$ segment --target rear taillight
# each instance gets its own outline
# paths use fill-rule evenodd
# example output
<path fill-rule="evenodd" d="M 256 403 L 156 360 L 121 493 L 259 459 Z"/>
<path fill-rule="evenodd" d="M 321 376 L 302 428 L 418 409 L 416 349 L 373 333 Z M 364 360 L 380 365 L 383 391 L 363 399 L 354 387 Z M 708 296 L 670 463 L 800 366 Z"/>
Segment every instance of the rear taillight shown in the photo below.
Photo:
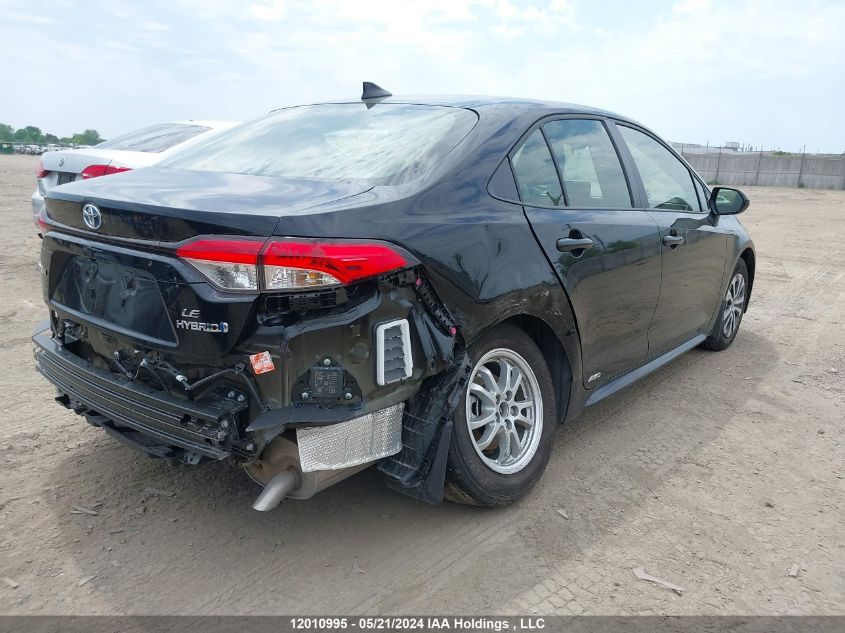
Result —
<path fill-rule="evenodd" d="M 42 235 L 46 234 L 50 227 L 47 221 L 46 211 L 43 208 L 39 210 L 36 220 L 36 223 Z"/>
<path fill-rule="evenodd" d="M 263 242 L 249 240 L 202 238 L 177 248 L 177 255 L 187 261 L 219 288 L 231 290 L 258 290 L 259 273 L 263 281 L 263 290 L 309 290 L 350 284 L 408 267 L 414 263 L 411 257 L 399 249 L 383 242 L 356 240 L 329 241 L 323 240 L 285 239 L 271 240 L 262 248 Z"/>
<path fill-rule="evenodd" d="M 316 288 L 348 284 L 404 268 L 408 265 L 407 259 L 391 246 L 377 242 L 351 241 L 331 242 L 312 240 L 283 239 L 269 243 L 262 255 L 265 289 L 270 290 L 286 290 Z"/>
<path fill-rule="evenodd" d="M 82 179 L 87 179 L 129 171 L 133 168 L 123 166 L 107 164 L 97 164 L 93 165 L 90 165 L 81 172 Z"/>
<path fill-rule="evenodd" d="M 231 290 L 258 290 L 258 274 L 257 269 L 259 253 L 263 246 L 264 241 L 221 239 L 200 239 L 177 248 L 177 255 L 189 262 L 215 285 L 221 288 Z"/>
<path fill-rule="evenodd" d="M 43 178 L 48 175 L 49 175 L 50 171 L 45 169 L 44 165 L 42 160 L 39 160 L 38 166 L 36 172 L 36 178 L 39 179 Z"/>

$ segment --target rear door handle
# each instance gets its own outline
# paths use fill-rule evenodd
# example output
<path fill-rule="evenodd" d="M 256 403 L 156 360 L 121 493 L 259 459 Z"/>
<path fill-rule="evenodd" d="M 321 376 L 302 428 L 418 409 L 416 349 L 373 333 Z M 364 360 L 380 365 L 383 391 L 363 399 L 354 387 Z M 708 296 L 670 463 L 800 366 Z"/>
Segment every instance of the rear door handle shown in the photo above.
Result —
<path fill-rule="evenodd" d="M 556 245 L 557 249 L 562 252 L 571 252 L 581 250 L 587 250 L 593 246 L 593 242 L 590 238 L 584 237 L 579 238 L 561 238 L 557 240 Z"/>
<path fill-rule="evenodd" d="M 667 246 L 674 247 L 678 246 L 684 242 L 684 238 L 682 236 L 674 235 L 665 235 L 662 239 L 662 243 Z"/>

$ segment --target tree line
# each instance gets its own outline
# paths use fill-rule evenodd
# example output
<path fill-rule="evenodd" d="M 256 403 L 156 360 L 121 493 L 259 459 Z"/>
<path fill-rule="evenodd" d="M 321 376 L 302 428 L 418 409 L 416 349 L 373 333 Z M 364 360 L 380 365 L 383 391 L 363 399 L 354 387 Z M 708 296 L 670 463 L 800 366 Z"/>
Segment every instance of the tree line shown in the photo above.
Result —
<path fill-rule="evenodd" d="M 16 130 L 10 125 L 0 122 L 0 142 L 15 142 L 41 145 L 50 144 L 81 145 L 96 145 L 104 140 L 95 129 L 87 129 L 82 132 L 76 133 L 69 137 L 60 138 L 53 134 L 43 132 L 40 128 L 30 125 Z"/>

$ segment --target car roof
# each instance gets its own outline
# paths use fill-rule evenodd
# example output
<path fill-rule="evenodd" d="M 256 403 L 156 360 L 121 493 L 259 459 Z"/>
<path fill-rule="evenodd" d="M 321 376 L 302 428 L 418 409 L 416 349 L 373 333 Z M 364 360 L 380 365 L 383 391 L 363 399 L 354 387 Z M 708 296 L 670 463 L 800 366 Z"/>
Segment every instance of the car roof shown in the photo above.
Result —
<path fill-rule="evenodd" d="M 415 94 L 410 95 L 393 95 L 389 97 L 367 100 L 366 103 L 395 103 L 459 107 L 482 111 L 507 110 L 514 114 L 536 114 L 538 118 L 554 114 L 587 114 L 612 118 L 638 124 L 635 120 L 611 111 L 579 104 L 546 100 L 500 96 L 466 95 Z M 310 104 L 315 105 L 338 103 L 363 103 L 362 99 L 339 99 Z"/>
<path fill-rule="evenodd" d="M 167 124 L 190 125 L 196 125 L 216 129 L 226 129 L 237 125 L 241 122 L 235 121 L 213 120 L 181 120 L 177 121 L 168 121 L 163 123 Z"/>

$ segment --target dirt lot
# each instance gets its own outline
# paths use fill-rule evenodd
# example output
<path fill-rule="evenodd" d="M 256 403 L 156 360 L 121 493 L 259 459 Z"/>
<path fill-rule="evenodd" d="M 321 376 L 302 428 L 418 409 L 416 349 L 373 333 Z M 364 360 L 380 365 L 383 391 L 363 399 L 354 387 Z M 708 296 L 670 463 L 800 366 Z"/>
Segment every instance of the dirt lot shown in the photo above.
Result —
<path fill-rule="evenodd" d="M 763 614 L 845 614 L 845 533 L 843 529 L 845 456 L 845 192 L 750 188 L 753 205 L 743 218 L 758 246 L 757 276 L 751 306 L 735 344 L 723 354 L 696 350 L 559 430 L 551 463 L 538 489 L 516 506 L 494 511 L 445 504 L 432 508 L 385 490 L 377 473 L 369 470 L 305 502 L 288 502 L 266 515 L 249 509 L 258 487 L 226 464 L 179 470 L 134 454 L 52 402 L 52 389 L 34 372 L 29 339 L 33 324 L 45 317 L 35 259 L 39 245 L 28 209 L 36 158 L 0 156 L 0 315 L 0 394 L 6 411 L 0 426 L 0 580 L 0 614 L 130 614 L 424 613 Z M 633 576 L 635 566 L 687 589 L 681 596 Z M 173 496 L 146 496 L 146 486 L 173 492 Z M 71 513 L 74 505 L 97 509 L 97 516 Z"/>

